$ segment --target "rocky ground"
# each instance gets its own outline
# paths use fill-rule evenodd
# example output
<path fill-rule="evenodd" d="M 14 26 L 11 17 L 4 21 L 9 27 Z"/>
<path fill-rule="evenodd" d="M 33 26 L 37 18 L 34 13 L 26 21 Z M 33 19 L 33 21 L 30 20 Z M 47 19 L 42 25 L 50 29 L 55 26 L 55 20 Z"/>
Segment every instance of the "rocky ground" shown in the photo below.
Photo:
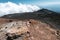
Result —
<path fill-rule="evenodd" d="M 8 20 L 3 19 L 3 21 L 0 20 L 1 21 L 0 24 L 0 40 L 60 40 L 60 30 L 55 29 L 51 27 L 52 26 L 39 20 L 30 19 L 28 20 L 14 20 L 14 22 L 11 18 L 11 20 L 6 19 Z"/>

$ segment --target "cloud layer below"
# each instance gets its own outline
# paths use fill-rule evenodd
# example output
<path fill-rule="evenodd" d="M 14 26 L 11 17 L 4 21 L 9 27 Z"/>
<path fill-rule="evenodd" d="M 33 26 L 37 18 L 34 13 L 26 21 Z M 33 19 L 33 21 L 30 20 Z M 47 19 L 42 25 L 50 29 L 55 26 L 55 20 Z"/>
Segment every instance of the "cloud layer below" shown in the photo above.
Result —
<path fill-rule="evenodd" d="M 22 3 L 17 4 L 10 2 L 6 2 L 8 3 L 0 3 L 0 16 L 1 16 L 14 13 L 18 13 L 29 12 L 37 11 L 37 10 L 41 9 L 41 8 L 35 5 L 31 5 L 21 4 Z"/>

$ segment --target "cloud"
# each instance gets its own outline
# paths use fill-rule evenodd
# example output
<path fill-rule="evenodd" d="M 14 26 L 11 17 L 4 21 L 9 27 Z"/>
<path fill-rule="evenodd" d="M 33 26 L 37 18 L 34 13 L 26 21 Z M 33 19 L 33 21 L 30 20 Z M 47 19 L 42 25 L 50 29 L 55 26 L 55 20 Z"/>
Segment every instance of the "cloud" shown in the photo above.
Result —
<path fill-rule="evenodd" d="M 42 2 L 38 5 L 43 6 L 47 6 L 56 5 L 60 5 L 60 2 Z"/>
<path fill-rule="evenodd" d="M 35 5 L 31 5 L 23 4 L 21 3 L 17 4 L 10 2 L 6 2 L 8 3 L 0 3 L 0 16 L 6 15 L 7 14 L 18 13 L 27 12 L 31 12 L 36 11 L 40 9 L 41 8 Z"/>

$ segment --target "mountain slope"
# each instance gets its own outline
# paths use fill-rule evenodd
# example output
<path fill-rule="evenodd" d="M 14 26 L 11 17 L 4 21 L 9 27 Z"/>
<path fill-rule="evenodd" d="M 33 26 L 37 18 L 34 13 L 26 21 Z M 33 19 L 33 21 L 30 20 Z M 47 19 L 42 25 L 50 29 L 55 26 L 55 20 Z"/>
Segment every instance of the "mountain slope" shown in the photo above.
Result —
<path fill-rule="evenodd" d="M 0 40 L 60 40 L 60 17 L 59 19 L 60 15 L 60 14 L 46 9 L 41 9 L 43 10 L 39 10 L 35 12 L 23 13 L 18 13 L 5 15 L 0 18 Z"/>
<path fill-rule="evenodd" d="M 35 19 L 40 20 L 48 24 L 52 25 L 56 28 L 59 28 L 60 30 L 60 14 L 46 9 L 43 9 L 39 10 L 35 12 L 22 13 L 18 13 L 5 15 L 0 18 L 14 19 L 24 19 L 22 20 L 29 19 Z"/>
<path fill-rule="evenodd" d="M 13 19 L 17 19 L 23 18 L 21 19 L 28 18 L 26 19 L 30 18 L 34 18 L 32 19 L 40 17 L 43 18 L 41 17 L 46 17 L 59 18 L 60 16 L 60 14 L 46 9 L 42 9 L 40 10 L 39 10 L 35 12 L 31 12 L 19 13 L 10 14 L 2 16 L 4 18 L 9 18 Z M 20 17 L 21 18 L 19 18 L 19 17 Z"/>
<path fill-rule="evenodd" d="M 40 21 L 41 20 L 35 20 L 32 19 L 28 20 L 20 21 L 22 20 L 18 21 L 16 21 L 8 23 L 2 24 L 0 27 L 2 27 L 0 30 L 0 40 L 60 40 L 60 31 L 53 28 L 51 28 L 51 26 L 47 24 Z"/>

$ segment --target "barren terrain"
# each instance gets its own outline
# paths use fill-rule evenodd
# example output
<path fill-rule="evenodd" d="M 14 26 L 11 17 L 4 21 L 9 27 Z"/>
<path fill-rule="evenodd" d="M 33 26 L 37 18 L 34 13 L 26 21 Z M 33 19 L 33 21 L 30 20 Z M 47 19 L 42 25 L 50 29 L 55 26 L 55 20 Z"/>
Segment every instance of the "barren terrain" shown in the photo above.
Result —
<path fill-rule="evenodd" d="M 51 27 L 52 26 L 39 20 L 30 19 L 28 20 L 19 20 L 5 19 L 0 19 L 1 20 L 2 20 L 0 23 L 3 23 L 1 24 L 0 25 L 0 40 L 60 40 L 60 31 Z"/>

